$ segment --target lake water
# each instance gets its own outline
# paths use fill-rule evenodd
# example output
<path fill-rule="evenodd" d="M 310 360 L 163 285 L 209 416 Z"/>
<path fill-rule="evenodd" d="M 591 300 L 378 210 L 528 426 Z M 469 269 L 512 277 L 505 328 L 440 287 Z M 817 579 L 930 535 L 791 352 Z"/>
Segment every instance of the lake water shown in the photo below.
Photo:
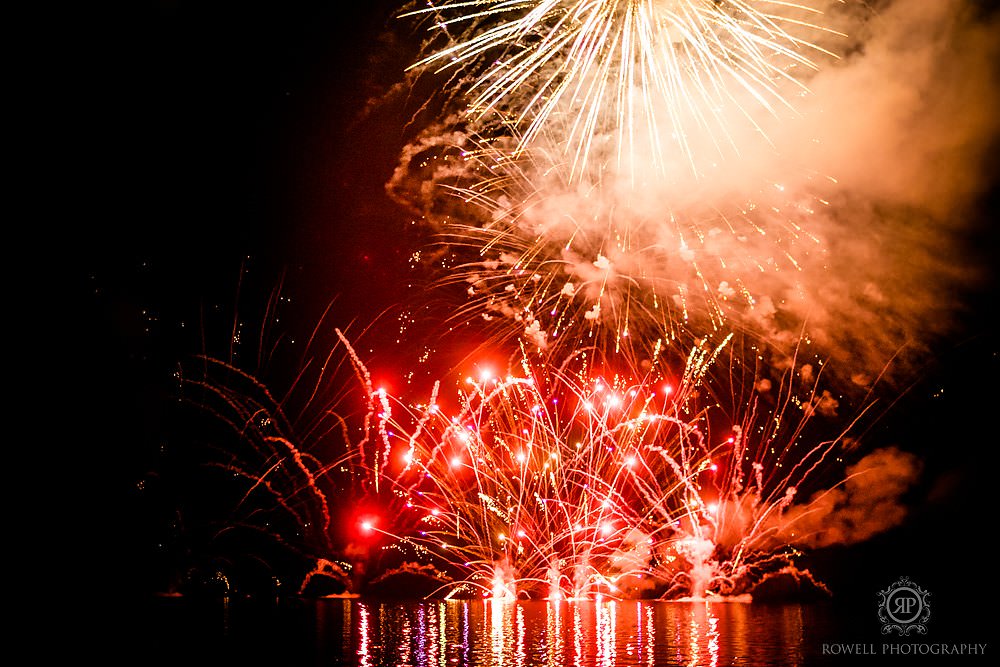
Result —
<path fill-rule="evenodd" d="M 355 599 L 285 600 L 267 604 L 245 602 L 197 601 L 182 599 L 158 600 L 148 613 L 133 619 L 130 650 L 135 664 L 149 664 L 155 657 L 176 665 L 214 661 L 221 664 L 404 666 L 441 667 L 472 665 L 499 667 L 545 666 L 549 667 L 659 665 L 708 665 L 790 666 L 818 664 L 849 664 L 822 655 L 822 644 L 837 632 L 838 622 L 831 608 L 820 604 L 749 604 L 730 602 L 601 601 L 492 603 L 487 601 L 380 602 Z"/>
<path fill-rule="evenodd" d="M 574 665 L 616 666 L 686 664 L 699 665 L 793 665 L 802 663 L 802 643 L 809 615 L 799 605 L 757 609 L 745 604 L 610 602 L 551 603 L 531 602 L 500 604 L 465 602 L 397 606 L 356 604 L 324 609 L 319 619 L 341 629 L 342 651 L 363 666 L 392 664 L 421 666 L 471 665 L 523 667 L 529 665 L 567 666 Z"/>

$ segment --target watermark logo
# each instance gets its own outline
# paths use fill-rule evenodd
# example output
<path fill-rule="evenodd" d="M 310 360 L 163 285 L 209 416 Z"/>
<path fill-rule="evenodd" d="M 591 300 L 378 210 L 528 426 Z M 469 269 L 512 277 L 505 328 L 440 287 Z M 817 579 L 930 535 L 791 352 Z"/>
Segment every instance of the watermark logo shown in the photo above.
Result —
<path fill-rule="evenodd" d="M 882 634 L 888 635 L 893 632 L 898 632 L 900 636 L 909 635 L 913 632 L 927 634 L 926 624 L 930 617 L 929 593 L 904 576 L 884 590 L 879 592 L 878 615 L 883 624 Z"/>

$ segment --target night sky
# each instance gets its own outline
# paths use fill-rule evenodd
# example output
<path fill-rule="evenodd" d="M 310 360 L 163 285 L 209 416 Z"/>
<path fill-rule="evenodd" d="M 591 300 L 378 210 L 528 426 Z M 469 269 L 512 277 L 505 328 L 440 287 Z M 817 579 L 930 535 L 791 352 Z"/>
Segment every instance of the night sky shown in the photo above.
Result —
<path fill-rule="evenodd" d="M 289 299 L 281 325 L 300 337 L 332 301 L 331 320 L 358 328 L 380 321 L 371 349 L 390 343 L 398 327 L 392 311 L 421 290 L 408 265 L 410 254 L 426 240 L 384 190 L 419 105 L 405 95 L 388 93 L 416 52 L 416 39 L 392 17 L 398 2 L 211 2 L 144 0 L 119 11 L 92 10 L 67 24 L 57 79 L 60 147 L 58 200 L 69 253 L 70 281 L 54 300 L 62 338 L 44 402 L 70 427 L 43 446 L 63 488 L 63 509 L 45 530 L 54 544 L 46 555 L 74 565 L 57 577 L 56 585 L 141 596 L 154 592 L 164 581 L 157 549 L 165 508 L 142 501 L 137 484 L 155 484 L 165 448 L 175 447 L 175 383 L 172 376 L 181 360 L 226 340 L 237 306 L 251 326 L 270 292 L 280 284 Z M 983 586 L 988 593 L 995 556 L 983 540 L 995 531 L 997 351 L 995 278 L 991 277 L 962 300 L 972 305 L 952 335 L 936 343 L 934 358 L 870 434 L 878 445 L 896 445 L 922 455 L 926 468 L 905 524 L 862 545 L 816 554 L 814 565 L 851 605 L 870 605 L 876 592 L 905 573 L 934 593 L 938 609 L 969 609 Z M 978 220 L 968 226 L 975 260 L 996 262 L 997 188 L 983 197 Z M 988 169 L 1000 174 L 995 151 Z M 40 440 L 50 431 L 42 421 Z"/>
<path fill-rule="evenodd" d="M 123 11 L 83 15 L 66 38 L 78 46 L 66 60 L 64 104 L 72 104 L 64 163 L 74 222 L 68 226 L 71 317 L 73 336 L 61 363 L 74 386 L 68 459 L 72 535 L 89 545 L 81 557 L 100 582 L 128 594 L 143 594 L 163 583 L 149 567 L 158 537 L 151 520 L 137 504 L 136 484 L 157 471 L 175 429 L 177 388 L 172 376 L 180 362 L 227 340 L 235 313 L 257 329 L 269 295 L 279 287 L 292 302 L 283 321 L 289 335 L 305 335 L 331 302 L 330 320 L 345 328 L 353 322 L 367 324 L 399 299 L 410 253 L 408 218 L 383 193 L 403 140 L 400 104 L 389 103 L 366 115 L 367 100 L 384 95 L 413 54 L 413 45 L 387 37 L 396 3 L 240 2 L 140 2 Z"/>

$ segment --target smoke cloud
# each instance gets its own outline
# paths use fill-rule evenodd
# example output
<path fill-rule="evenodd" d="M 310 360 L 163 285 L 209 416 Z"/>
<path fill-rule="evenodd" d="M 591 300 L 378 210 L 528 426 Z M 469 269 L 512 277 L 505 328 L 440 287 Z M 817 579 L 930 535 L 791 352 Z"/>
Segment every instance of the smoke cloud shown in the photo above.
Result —
<path fill-rule="evenodd" d="M 604 326 L 612 338 L 639 333 L 702 336 L 722 328 L 746 329 L 781 355 L 790 355 L 804 336 L 818 357 L 834 362 L 845 382 L 866 385 L 892 361 L 914 357 L 951 328 L 959 312 L 961 291 L 974 285 L 982 269 L 963 261 L 962 233 L 975 211 L 976 199 L 990 184 L 982 163 L 998 136 L 996 65 L 1000 60 L 997 20 L 978 15 L 967 0 L 926 3 L 897 1 L 878 4 L 831 2 L 818 22 L 832 29 L 811 39 L 839 57 L 814 56 L 819 70 L 782 85 L 793 109 L 767 109 L 745 101 L 748 91 L 734 92 L 721 116 L 725 142 L 712 127 L 685 138 L 695 164 L 676 156 L 671 138 L 639 137 L 623 153 L 615 127 L 593 143 L 590 168 L 569 167 L 559 123 L 554 123 L 516 158 L 508 157 L 517 141 L 488 120 L 476 122 L 460 115 L 427 130 L 407 148 L 387 190 L 433 226 L 477 250 L 458 271 L 469 284 L 470 304 L 485 316 L 516 319 L 512 332 L 541 349 L 573 327 Z M 676 161 L 654 169 L 658 159 L 675 155 Z"/>
<path fill-rule="evenodd" d="M 859 543 L 900 524 L 908 512 L 901 498 L 918 478 L 921 468 L 919 458 L 895 448 L 886 448 L 873 451 L 848 468 L 846 480 L 836 488 L 816 493 L 806 504 L 790 506 L 772 525 L 780 542 L 811 548 Z"/>

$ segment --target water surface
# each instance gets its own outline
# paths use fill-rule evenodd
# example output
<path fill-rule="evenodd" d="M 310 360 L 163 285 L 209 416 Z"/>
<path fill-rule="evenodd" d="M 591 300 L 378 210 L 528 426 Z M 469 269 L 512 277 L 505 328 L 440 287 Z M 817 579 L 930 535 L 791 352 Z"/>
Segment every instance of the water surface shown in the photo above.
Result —
<path fill-rule="evenodd" d="M 821 605 L 776 605 L 718 602 L 615 601 L 494 603 L 489 601 L 444 601 L 388 602 L 353 599 L 285 600 L 268 605 L 244 602 L 198 602 L 180 599 L 160 602 L 138 632 L 135 659 L 147 662 L 151 654 L 181 665 L 188 655 L 230 664 L 325 665 L 444 667 L 471 665 L 490 667 L 549 667 L 661 665 L 705 665 L 797 666 L 817 663 L 822 639 L 834 622 L 829 609 Z"/>

